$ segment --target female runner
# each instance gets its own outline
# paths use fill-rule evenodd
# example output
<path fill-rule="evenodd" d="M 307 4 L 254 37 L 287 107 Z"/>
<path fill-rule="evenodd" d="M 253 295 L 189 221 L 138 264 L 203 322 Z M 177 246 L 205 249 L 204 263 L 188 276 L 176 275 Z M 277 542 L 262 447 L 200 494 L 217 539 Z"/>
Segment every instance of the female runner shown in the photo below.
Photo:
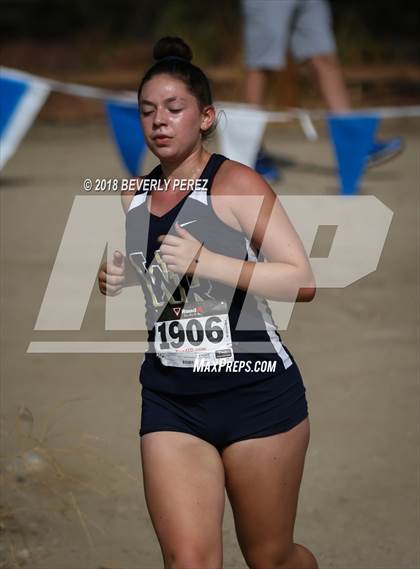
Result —
<path fill-rule="evenodd" d="M 191 63 L 191 49 L 179 38 L 161 38 L 154 47 L 155 62 L 142 79 L 138 92 L 141 123 L 148 146 L 161 163 L 142 179 L 142 189 L 121 196 L 126 218 L 126 256 L 115 251 L 112 263 L 102 265 L 97 277 L 102 294 L 116 295 L 129 283 L 129 273 L 134 273 L 145 294 L 149 347 L 141 367 L 142 405 L 140 437 L 145 499 L 161 547 L 165 569 L 221 569 L 223 560 L 222 529 L 226 490 L 232 507 L 238 541 L 248 567 L 255 569 L 317 569 L 316 557 L 304 546 L 294 543 L 293 536 L 299 489 L 310 435 L 305 389 L 297 364 L 279 337 L 266 299 L 285 301 L 311 301 L 316 290 L 309 262 L 299 238 L 276 196 L 261 176 L 248 167 L 217 154 L 209 154 L 202 143 L 215 126 L 215 115 L 208 79 L 200 69 Z"/>

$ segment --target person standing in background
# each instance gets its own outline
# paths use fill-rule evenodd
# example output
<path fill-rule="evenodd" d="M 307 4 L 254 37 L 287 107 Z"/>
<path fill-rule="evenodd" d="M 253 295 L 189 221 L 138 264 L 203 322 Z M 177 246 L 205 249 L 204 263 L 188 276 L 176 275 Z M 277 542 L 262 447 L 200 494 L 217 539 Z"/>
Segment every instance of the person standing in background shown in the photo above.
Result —
<path fill-rule="evenodd" d="M 339 59 L 336 52 L 336 45 L 332 27 L 331 11 L 327 0 L 241 0 L 243 23 L 244 62 L 246 67 L 245 94 L 246 102 L 255 105 L 262 105 L 264 101 L 268 74 L 283 69 L 287 63 L 287 51 L 291 51 L 293 58 L 299 62 L 309 61 L 316 77 L 320 92 L 329 111 L 333 113 L 345 113 L 351 111 L 351 102 L 345 83 Z M 369 153 L 367 166 L 372 166 L 393 158 L 403 150 L 403 140 L 397 137 L 384 141 L 374 141 Z M 275 162 L 264 149 L 260 148 L 255 167 L 256 171 L 265 177 L 267 181 L 274 182 L 280 178 L 280 171 Z"/>

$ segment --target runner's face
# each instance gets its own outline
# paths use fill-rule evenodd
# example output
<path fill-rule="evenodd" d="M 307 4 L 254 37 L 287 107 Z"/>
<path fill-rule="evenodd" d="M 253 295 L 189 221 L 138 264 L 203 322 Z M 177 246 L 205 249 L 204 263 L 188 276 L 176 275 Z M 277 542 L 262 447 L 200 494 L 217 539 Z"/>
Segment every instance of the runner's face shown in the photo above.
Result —
<path fill-rule="evenodd" d="M 187 156 L 201 144 L 201 136 L 200 131 L 202 127 L 203 117 L 198 106 L 197 100 L 188 90 L 184 82 L 166 74 L 161 74 L 154 77 L 145 84 L 141 92 L 139 103 L 141 122 L 148 147 L 159 159 L 168 160 L 183 158 Z"/>

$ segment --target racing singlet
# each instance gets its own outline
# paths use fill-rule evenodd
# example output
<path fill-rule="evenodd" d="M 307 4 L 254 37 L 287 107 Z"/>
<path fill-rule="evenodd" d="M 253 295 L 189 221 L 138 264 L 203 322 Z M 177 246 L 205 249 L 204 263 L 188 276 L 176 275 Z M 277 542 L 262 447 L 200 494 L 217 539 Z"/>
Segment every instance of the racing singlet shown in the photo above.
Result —
<path fill-rule="evenodd" d="M 200 277 L 179 274 L 169 270 L 160 255 L 158 236 L 168 234 L 176 235 L 175 220 L 186 229 L 209 250 L 233 258 L 256 261 L 264 260 L 262 254 L 254 251 L 246 235 L 224 223 L 217 215 L 212 205 L 211 190 L 213 180 L 219 167 L 228 158 L 212 153 L 200 177 L 200 186 L 187 191 L 179 203 L 162 217 L 149 213 L 147 202 L 151 189 L 139 189 L 132 200 L 126 216 L 126 258 L 136 272 L 144 295 L 149 346 L 140 369 L 140 383 L 153 390 L 169 393 L 189 395 L 219 392 L 282 373 L 295 363 L 277 331 L 269 305 L 265 299 L 215 280 Z M 162 180 L 162 171 L 159 165 L 143 178 L 151 180 Z"/>

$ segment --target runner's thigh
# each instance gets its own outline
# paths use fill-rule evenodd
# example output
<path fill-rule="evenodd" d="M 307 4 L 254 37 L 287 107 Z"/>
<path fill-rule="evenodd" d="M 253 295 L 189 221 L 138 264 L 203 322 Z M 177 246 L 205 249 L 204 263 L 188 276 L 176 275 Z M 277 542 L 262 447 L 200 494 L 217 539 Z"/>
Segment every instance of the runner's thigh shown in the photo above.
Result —
<path fill-rule="evenodd" d="M 222 554 L 222 529 L 225 498 L 225 485 L 223 464 L 219 453 L 214 446 L 195 436 L 187 433 L 164 431 L 146 433 L 141 438 L 141 451 L 145 496 L 147 505 L 162 551 L 167 567 L 175 559 L 180 567 L 182 562 L 186 565 L 202 560 L 203 568 L 221 566 Z"/>
<path fill-rule="evenodd" d="M 288 431 L 270 436 L 239 441 L 225 448 L 221 454 L 225 467 L 226 487 L 234 516 L 236 530 L 240 546 L 246 560 L 252 566 L 261 566 L 263 559 L 280 559 L 293 543 L 293 533 L 298 499 L 298 495 L 309 438 L 309 422 L 307 418 Z"/>

